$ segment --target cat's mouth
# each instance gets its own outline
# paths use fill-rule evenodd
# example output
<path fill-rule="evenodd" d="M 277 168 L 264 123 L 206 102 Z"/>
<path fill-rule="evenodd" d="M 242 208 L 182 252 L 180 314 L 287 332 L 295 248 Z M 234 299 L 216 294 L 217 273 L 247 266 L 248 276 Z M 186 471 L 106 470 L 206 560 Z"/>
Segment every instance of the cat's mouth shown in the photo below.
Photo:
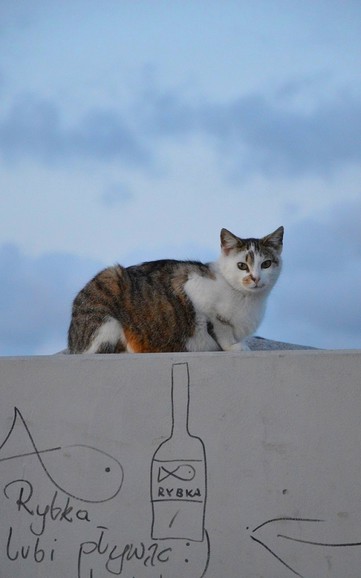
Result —
<path fill-rule="evenodd" d="M 265 288 L 265 284 L 256 284 L 249 288 L 253 291 L 261 290 Z"/>

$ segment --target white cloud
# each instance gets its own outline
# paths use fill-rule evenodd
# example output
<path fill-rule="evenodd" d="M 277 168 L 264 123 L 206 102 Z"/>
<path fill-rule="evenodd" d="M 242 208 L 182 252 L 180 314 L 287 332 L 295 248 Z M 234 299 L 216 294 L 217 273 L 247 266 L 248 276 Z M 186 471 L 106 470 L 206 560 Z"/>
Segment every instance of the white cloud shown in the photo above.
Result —
<path fill-rule="evenodd" d="M 242 96 L 227 102 L 212 102 L 204 100 L 202 103 L 186 102 L 179 93 L 153 94 L 153 106 L 147 101 L 147 121 L 155 137 L 159 136 L 182 139 L 185 135 L 201 134 L 209 140 L 210 145 L 215 144 L 221 156 L 231 160 L 233 167 L 232 172 L 244 178 L 244 174 L 289 175 L 314 175 L 334 173 L 342 167 L 360 163 L 361 159 L 361 108 L 359 99 L 347 94 L 317 100 L 312 110 L 303 110 L 292 105 L 297 96 L 293 91 L 290 100 L 287 95 L 272 97 L 259 93 Z"/>
<path fill-rule="evenodd" d="M 5 160 L 32 158 L 44 163 L 78 163 L 85 159 L 106 163 L 113 161 L 137 169 L 153 169 L 160 161 L 161 144 L 165 138 L 180 145 L 186 150 L 192 137 L 201 135 L 206 145 L 214 148 L 233 176 L 244 179 L 245 175 L 263 174 L 271 178 L 275 176 L 301 176 L 333 174 L 343 168 L 359 164 L 361 160 L 361 108 L 359 100 L 348 93 L 317 101 L 312 110 L 301 110 L 292 104 L 296 97 L 294 90 L 291 97 L 273 97 L 262 94 L 251 94 L 224 102 L 210 101 L 204 98 L 200 103 L 189 102 L 180 92 L 161 93 L 154 89 L 143 102 L 134 95 L 140 109 L 131 113 L 118 107 L 92 108 L 70 126 L 65 122 L 62 108 L 54 102 L 26 95 L 14 101 L 8 113 L 0 122 L 0 150 Z"/>

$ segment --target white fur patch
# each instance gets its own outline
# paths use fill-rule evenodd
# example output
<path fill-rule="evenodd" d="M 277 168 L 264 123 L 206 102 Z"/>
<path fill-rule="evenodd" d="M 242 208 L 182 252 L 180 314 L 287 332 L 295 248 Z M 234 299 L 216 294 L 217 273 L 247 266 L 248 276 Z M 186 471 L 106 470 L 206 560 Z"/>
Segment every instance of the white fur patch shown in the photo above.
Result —
<path fill-rule="evenodd" d="M 102 344 L 107 343 L 114 345 L 120 340 L 125 344 L 124 332 L 121 323 L 117 320 L 113 318 L 109 318 L 98 330 L 89 348 L 83 352 L 88 354 L 95 353 L 98 351 Z"/>
<path fill-rule="evenodd" d="M 246 348 L 238 344 L 246 337 L 254 333 L 263 317 L 266 301 L 269 291 L 245 291 L 240 282 L 236 283 L 234 279 L 239 276 L 239 270 L 234 262 L 233 269 L 227 268 L 225 272 L 215 265 L 213 270 L 217 278 L 213 279 L 195 274 L 191 274 L 185 285 L 185 291 L 193 303 L 198 320 L 204 320 L 198 324 L 194 335 L 187 345 L 190 350 L 215 350 L 215 341 L 208 335 L 207 326 L 207 321 L 212 323 L 216 339 L 223 350 Z M 235 270 L 232 284 L 230 280 L 230 272 Z"/>
<path fill-rule="evenodd" d="M 186 346 L 186 350 L 190 352 L 195 351 L 219 351 L 219 346 L 209 334 L 207 328 L 207 318 L 203 315 L 196 315 L 196 327 L 195 331 L 193 335 L 187 342 Z"/>

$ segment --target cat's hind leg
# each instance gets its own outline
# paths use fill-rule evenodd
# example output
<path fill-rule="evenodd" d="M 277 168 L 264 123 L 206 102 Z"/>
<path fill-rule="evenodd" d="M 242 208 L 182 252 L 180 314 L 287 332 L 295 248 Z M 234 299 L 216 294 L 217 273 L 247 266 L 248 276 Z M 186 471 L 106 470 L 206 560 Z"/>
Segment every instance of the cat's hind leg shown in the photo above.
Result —
<path fill-rule="evenodd" d="M 121 324 L 117 319 L 110 317 L 100 326 L 94 335 L 90 344 L 83 352 L 84 354 L 101 353 L 120 353 L 126 351 L 124 332 Z"/>

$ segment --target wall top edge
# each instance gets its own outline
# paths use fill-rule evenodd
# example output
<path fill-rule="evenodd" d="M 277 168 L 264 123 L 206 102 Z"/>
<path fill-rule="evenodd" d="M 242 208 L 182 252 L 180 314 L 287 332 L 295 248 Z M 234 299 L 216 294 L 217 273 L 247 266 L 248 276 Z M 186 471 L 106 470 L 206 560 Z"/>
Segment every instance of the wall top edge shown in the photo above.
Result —
<path fill-rule="evenodd" d="M 128 354 L 94 354 L 70 355 L 61 353 L 53 355 L 10 356 L 0 356 L 0 364 L 9 361 L 20 363 L 25 362 L 33 362 L 33 363 L 46 361 L 56 363 L 75 363 L 85 361 L 90 361 L 94 362 L 107 360 L 108 363 L 118 363 L 121 359 L 125 362 L 133 361 L 138 362 L 158 359 L 164 361 L 167 359 L 197 359 L 201 360 L 214 359 L 230 360 L 240 358 L 247 359 L 261 357 L 276 357 L 280 358 L 300 356 L 307 357 L 352 356 L 361 356 L 361 349 L 338 349 L 332 350 L 310 349 L 293 349 L 288 350 L 265 350 L 241 352 L 184 352 Z"/>

